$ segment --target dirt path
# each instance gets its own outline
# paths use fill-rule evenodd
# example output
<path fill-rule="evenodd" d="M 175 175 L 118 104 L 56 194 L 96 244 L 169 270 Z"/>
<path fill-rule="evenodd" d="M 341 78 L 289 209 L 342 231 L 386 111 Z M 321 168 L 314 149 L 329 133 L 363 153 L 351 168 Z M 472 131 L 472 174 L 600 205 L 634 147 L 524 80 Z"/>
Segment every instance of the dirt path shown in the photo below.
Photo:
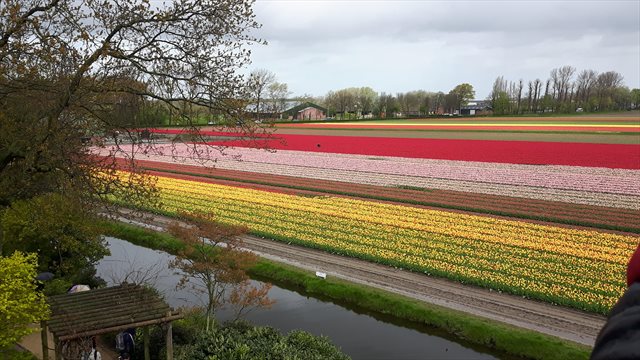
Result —
<path fill-rule="evenodd" d="M 603 316 L 588 313 L 479 288 L 382 265 L 347 257 L 335 255 L 322 251 L 291 245 L 253 236 L 244 236 L 244 247 L 262 257 L 312 271 L 322 271 L 328 275 L 392 292 L 437 305 L 543 333 L 590 346 L 594 345 L 595 339 L 605 320 Z M 173 219 L 160 216 L 154 216 L 144 221 L 148 224 L 163 227 Z"/>
<path fill-rule="evenodd" d="M 587 345 L 593 345 L 598 332 L 604 323 L 603 317 L 491 291 L 475 287 L 467 286 L 450 281 L 360 260 L 331 254 L 325 252 L 281 243 L 251 236 L 244 237 L 245 247 L 266 258 L 314 271 L 322 271 L 331 276 L 393 292 L 430 303 L 529 329 Z"/>

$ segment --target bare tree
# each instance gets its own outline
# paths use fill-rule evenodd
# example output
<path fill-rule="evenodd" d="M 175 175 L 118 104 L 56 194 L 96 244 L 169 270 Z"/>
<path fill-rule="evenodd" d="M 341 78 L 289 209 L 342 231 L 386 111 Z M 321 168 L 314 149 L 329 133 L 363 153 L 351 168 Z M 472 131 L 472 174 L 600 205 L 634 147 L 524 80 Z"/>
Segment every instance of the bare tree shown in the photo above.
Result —
<path fill-rule="evenodd" d="M 598 102 L 598 110 L 605 110 L 612 109 L 614 104 L 614 95 L 617 89 L 621 87 L 623 83 L 623 79 L 622 75 L 614 71 L 610 71 L 599 74 L 597 78 L 596 84 L 597 88 Z"/>
<path fill-rule="evenodd" d="M 206 294 L 206 304 L 207 332 L 210 328 L 210 324 L 214 319 L 215 311 L 227 303 L 237 305 L 237 318 L 251 307 L 269 307 L 274 303 L 266 296 L 272 285 L 267 283 L 258 287 L 251 285 L 246 271 L 257 262 L 257 256 L 240 248 L 242 243 L 239 236 L 247 232 L 245 227 L 231 226 L 211 221 L 207 216 L 190 214 L 182 214 L 189 220 L 189 224 L 185 225 L 175 222 L 169 225 L 167 231 L 184 242 L 185 246 L 170 264 L 171 268 L 180 270 L 184 273 L 178 286 L 183 288 L 191 284 L 194 291 Z"/>
<path fill-rule="evenodd" d="M 551 72 L 551 79 L 553 83 L 553 97 L 556 101 L 556 105 L 555 110 L 558 111 L 562 106 L 566 107 L 568 105 L 566 102 L 569 95 L 569 91 L 571 87 L 571 81 L 576 69 L 571 66 L 565 66 L 553 69 Z"/>
<path fill-rule="evenodd" d="M 542 88 L 542 82 L 540 79 L 536 78 L 534 81 L 534 95 L 533 99 L 534 107 L 534 112 L 538 112 L 538 103 L 540 96 Z"/>
<path fill-rule="evenodd" d="M 583 70 L 578 76 L 576 82 L 577 99 L 583 107 L 591 108 L 590 100 L 598 77 L 597 72 L 593 70 Z"/>
<path fill-rule="evenodd" d="M 534 90 L 533 89 L 533 82 L 529 80 L 528 84 L 527 99 L 527 111 L 531 112 L 532 110 L 532 102 Z"/>
<path fill-rule="evenodd" d="M 0 206 L 6 206 L 13 200 L 52 190 L 94 196 L 138 188 L 126 178 L 102 175 L 113 174 L 118 165 L 114 158 L 118 153 L 130 159 L 139 151 L 150 151 L 149 144 L 138 144 L 137 116 L 139 104 L 152 101 L 169 109 L 172 116 L 197 134 L 193 109 L 211 109 L 236 117 L 242 115 L 236 99 L 244 98 L 243 76 L 237 71 L 249 62 L 249 53 L 246 44 L 260 42 L 248 33 L 259 26 L 254 19 L 251 0 L 178 0 L 162 3 L 139 0 L 113 2 L 92 0 L 77 2 L 54 0 L 5 0 L 0 8 L 0 141 L 3 150 L 0 156 Z M 90 146 L 107 146 L 108 158 L 93 156 Z M 196 157 L 213 156 L 209 149 L 193 146 L 191 155 Z M 23 191 L 16 183 L 43 184 L 35 193 Z M 90 143 L 80 140 L 87 136 L 101 136 L 105 141 Z M 138 171 L 133 163 L 128 169 Z"/>
<path fill-rule="evenodd" d="M 268 97 L 271 102 L 270 111 L 275 115 L 279 114 L 285 110 L 286 102 L 289 95 L 291 94 L 286 83 L 274 82 L 268 86 Z"/>
<path fill-rule="evenodd" d="M 523 85 L 523 81 L 521 78 L 518 83 L 517 90 L 517 109 L 516 111 L 519 115 L 521 112 L 521 105 Z"/>
<path fill-rule="evenodd" d="M 273 84 L 276 80 L 275 74 L 269 70 L 263 69 L 258 69 L 251 72 L 248 82 L 248 87 L 250 94 L 250 101 L 255 104 L 255 116 L 258 121 L 261 117 L 260 114 L 264 112 L 265 108 L 264 103 L 265 98 L 267 98 L 269 86 Z"/>
<path fill-rule="evenodd" d="M 396 100 L 394 96 L 383 92 L 378 99 L 378 109 L 380 117 L 391 117 L 396 110 L 397 104 Z"/>
<path fill-rule="evenodd" d="M 368 114 L 373 112 L 374 106 L 377 100 L 378 96 L 377 92 L 372 89 L 373 88 L 367 87 L 363 87 L 358 89 L 357 90 L 357 103 L 358 101 L 360 111 L 364 114 Z"/>
<path fill-rule="evenodd" d="M 431 108 L 432 108 L 433 113 L 440 113 L 443 108 L 444 110 L 444 96 L 445 98 L 444 92 L 440 91 L 433 96 L 433 100 Z"/>
<path fill-rule="evenodd" d="M 497 77 L 493 84 L 491 94 L 490 92 L 489 98 L 492 102 L 492 106 L 496 109 L 496 105 L 498 100 L 501 96 L 502 93 L 506 93 L 507 91 L 507 83 L 503 76 L 498 76 L 500 77 Z"/>
<path fill-rule="evenodd" d="M 46 193 L 61 193 L 83 205 L 83 211 L 94 214 L 112 204 L 109 200 L 114 194 L 136 205 L 149 205 L 154 197 L 153 178 L 144 176 L 133 160 L 139 152 L 162 151 L 155 142 L 139 142 L 138 118 L 143 104 L 152 102 L 169 110 L 170 118 L 186 126 L 195 139 L 202 138 L 196 124 L 198 110 L 207 109 L 226 114 L 230 119 L 242 116 L 243 105 L 239 100 L 245 98 L 244 78 L 239 72 L 249 61 L 248 44 L 262 42 L 249 33 L 260 26 L 254 19 L 251 0 L 176 0 L 168 2 L 153 2 L 146 0 L 115 1 L 3 0 L 0 11 L 0 212 L 17 201 L 32 199 Z M 187 156 L 213 161 L 222 149 L 189 143 Z M 269 130 L 255 127 L 241 129 L 242 135 L 252 137 L 258 132 Z M 119 169 L 131 170 L 129 174 L 118 174 Z M 102 156 L 95 156 L 100 148 Z"/>

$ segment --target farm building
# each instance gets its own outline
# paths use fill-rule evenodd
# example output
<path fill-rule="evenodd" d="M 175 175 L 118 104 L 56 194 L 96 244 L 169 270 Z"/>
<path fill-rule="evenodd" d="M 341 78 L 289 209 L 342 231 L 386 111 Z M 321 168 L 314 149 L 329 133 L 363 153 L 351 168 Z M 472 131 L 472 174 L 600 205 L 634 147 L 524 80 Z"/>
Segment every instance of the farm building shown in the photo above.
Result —
<path fill-rule="evenodd" d="M 318 105 L 314 104 L 310 102 L 306 102 L 301 104 L 284 111 L 282 114 L 282 119 L 299 120 L 320 120 L 326 118 L 326 109 Z"/>
<path fill-rule="evenodd" d="M 485 100 L 472 100 L 465 105 L 460 108 L 460 115 L 487 115 L 492 114 L 492 110 L 491 103 Z"/>

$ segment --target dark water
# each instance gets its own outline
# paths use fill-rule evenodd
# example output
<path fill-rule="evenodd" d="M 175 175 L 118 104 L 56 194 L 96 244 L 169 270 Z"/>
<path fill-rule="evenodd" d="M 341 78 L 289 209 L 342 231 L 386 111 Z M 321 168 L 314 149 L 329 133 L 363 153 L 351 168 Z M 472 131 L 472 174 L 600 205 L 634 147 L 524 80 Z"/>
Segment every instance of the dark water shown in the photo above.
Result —
<path fill-rule="evenodd" d="M 274 327 L 285 333 L 297 328 L 318 335 L 326 336 L 345 353 L 355 359 L 496 359 L 498 355 L 493 354 L 488 350 L 446 339 L 447 335 L 426 327 L 414 325 L 389 317 L 375 315 L 356 309 L 351 309 L 326 301 L 307 296 L 298 292 L 275 286 L 270 290 L 269 297 L 277 302 L 269 309 L 256 309 L 244 318 L 254 324 Z M 132 283 L 142 277 L 152 278 L 156 288 L 163 294 L 172 307 L 202 305 L 200 297 L 191 291 L 174 289 L 180 277 L 167 268 L 167 263 L 173 257 L 165 253 L 144 248 L 115 238 L 107 238 L 112 256 L 105 257 L 97 266 L 98 274 L 110 284 L 121 282 L 127 273 L 134 274 L 128 278 Z M 217 312 L 219 320 L 224 321 L 233 318 L 232 311 L 223 310 Z M 141 272 L 137 269 L 152 269 Z"/>

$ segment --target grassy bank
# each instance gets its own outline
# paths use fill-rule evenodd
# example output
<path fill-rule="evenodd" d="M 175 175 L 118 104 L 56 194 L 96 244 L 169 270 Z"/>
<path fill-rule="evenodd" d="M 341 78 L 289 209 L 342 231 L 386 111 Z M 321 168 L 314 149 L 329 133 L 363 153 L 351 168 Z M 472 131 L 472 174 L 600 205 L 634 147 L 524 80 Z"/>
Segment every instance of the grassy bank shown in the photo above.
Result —
<path fill-rule="evenodd" d="M 488 347 L 513 356 L 534 359 L 587 359 L 591 350 L 587 347 L 542 334 L 483 319 L 452 310 L 429 304 L 369 287 L 331 278 L 325 280 L 315 277 L 313 273 L 263 259 L 251 271 L 251 275 L 267 280 L 285 284 L 298 288 L 308 293 L 325 297 L 350 304 L 367 310 L 434 327 L 445 331 L 460 339 L 475 344 Z M 184 246 L 180 241 L 166 234 L 127 224 L 106 221 L 101 224 L 104 234 L 126 240 L 138 245 L 174 253 Z"/>

